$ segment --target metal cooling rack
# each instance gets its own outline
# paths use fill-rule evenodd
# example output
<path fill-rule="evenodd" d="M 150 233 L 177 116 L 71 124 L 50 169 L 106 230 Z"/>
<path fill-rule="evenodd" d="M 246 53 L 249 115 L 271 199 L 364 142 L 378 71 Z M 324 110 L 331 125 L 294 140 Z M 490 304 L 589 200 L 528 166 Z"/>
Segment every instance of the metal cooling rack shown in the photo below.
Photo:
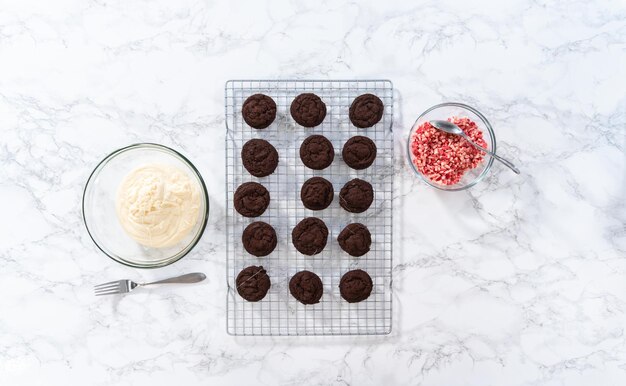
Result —
<path fill-rule="evenodd" d="M 389 80 L 334 81 L 300 80 L 296 81 L 230 80 L 225 85 L 226 139 L 226 156 L 227 304 L 227 332 L 233 335 L 367 335 L 386 334 L 391 331 L 392 315 L 392 213 L 393 175 L 393 135 L 391 130 L 393 113 L 393 86 Z M 267 177 L 257 178 L 249 174 L 242 165 L 240 154 L 243 144 L 253 138 L 262 138 L 273 144 L 279 153 L 279 165 L 273 174 Z M 328 243 L 323 252 L 314 256 L 306 256 L 298 252 L 291 242 L 291 231 L 300 220 L 312 216 L 321 218 L 329 229 Z M 247 181 L 256 181 L 267 187 L 271 197 L 270 205 L 262 216 L 251 219 L 238 215 L 233 206 L 233 195 L 238 186 Z M 265 221 L 276 229 L 279 244 L 269 256 L 258 258 L 247 253 L 241 243 L 241 235 L 246 226 L 252 221 Z M 305 128 L 295 123 L 289 112 L 291 101 L 302 92 L 313 92 L 322 98 L 328 108 L 324 123 L 314 128 Z M 251 265 L 262 265 L 268 272 L 272 285 L 266 297 L 259 302 L 251 303 L 241 298 L 236 291 L 235 278 L 242 269 Z M 241 115 L 242 104 L 247 97 L 256 93 L 262 93 L 271 96 L 277 104 L 277 117 L 274 123 L 264 130 L 256 130 L 246 124 Z M 336 155 L 333 164 L 324 170 L 314 171 L 304 166 L 299 157 L 299 149 L 303 139 L 314 134 L 322 134 L 332 142 Z M 375 196 L 372 206 L 363 214 L 350 214 L 339 206 L 338 194 L 344 183 L 356 177 L 369 181 L 373 185 Z M 375 94 L 383 101 L 385 108 L 382 120 L 376 126 L 366 129 L 358 129 L 349 122 L 348 109 L 354 98 L 365 93 Z M 365 135 L 376 141 L 377 157 L 372 167 L 359 171 L 350 168 L 342 161 L 341 152 L 344 143 L 354 135 Z M 319 304 L 305 306 L 299 303 L 289 293 L 288 282 L 295 273 L 305 268 L 319 275 L 324 285 L 324 294 Z M 323 211 L 312 211 L 305 208 L 300 201 L 300 188 L 307 179 L 314 176 L 322 176 L 333 184 L 335 196 L 331 205 Z M 359 267 L 370 274 L 374 283 L 372 294 L 366 301 L 350 304 L 341 298 L 338 286 L 343 273 Z M 372 235 L 371 251 L 359 258 L 352 257 L 340 249 L 336 239 L 341 230 L 350 222 L 361 222 L 369 228 Z"/>

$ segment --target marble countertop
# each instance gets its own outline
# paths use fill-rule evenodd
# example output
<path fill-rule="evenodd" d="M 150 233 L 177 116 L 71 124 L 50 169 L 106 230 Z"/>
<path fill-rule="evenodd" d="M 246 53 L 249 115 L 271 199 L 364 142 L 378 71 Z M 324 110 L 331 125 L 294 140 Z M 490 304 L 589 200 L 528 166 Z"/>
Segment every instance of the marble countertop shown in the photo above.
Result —
<path fill-rule="evenodd" d="M 0 9 L 0 277 L 0 385 L 247 385 L 252 384 L 383 385 L 626 385 L 626 99 L 626 5 L 619 1 L 471 1 L 325 2 L 315 7 L 296 1 L 100 1 L 2 2 Z M 395 113 L 396 169 L 393 332 L 387 337 L 242 338 L 225 334 L 224 82 L 234 78 L 389 78 L 396 89 Z M 192 253 L 172 266 L 156 270 L 138 270 L 116 264 L 97 251 L 82 224 L 80 204 L 83 186 L 93 167 L 110 151 L 134 142 L 157 142 L 180 150 L 197 165 L 207 182 L 211 203 L 209 224 L 202 240 Z M 497 163 L 484 183 L 462 193 L 439 193 L 416 179 L 405 163 L 404 148 L 408 128 L 423 110 L 442 101 L 463 101 L 481 110 L 495 127 L 499 152 L 523 169 L 519 177 Z M 209 278 L 201 285 L 141 291 L 126 297 L 94 298 L 93 284 L 120 278 L 146 280 L 202 270 Z"/>

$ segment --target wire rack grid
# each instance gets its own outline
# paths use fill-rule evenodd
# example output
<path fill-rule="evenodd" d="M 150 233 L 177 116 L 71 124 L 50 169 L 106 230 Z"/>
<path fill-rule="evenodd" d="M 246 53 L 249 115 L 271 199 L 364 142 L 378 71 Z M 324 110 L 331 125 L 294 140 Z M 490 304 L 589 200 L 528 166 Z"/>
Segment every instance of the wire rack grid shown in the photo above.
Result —
<path fill-rule="evenodd" d="M 231 80 L 225 84 L 226 140 L 226 154 L 227 308 L 227 332 L 232 335 L 374 335 L 387 334 L 391 331 L 392 315 L 392 226 L 393 168 L 393 86 L 389 80 L 361 80 L 339 81 L 311 80 Z M 272 143 L 279 153 L 279 165 L 272 175 L 260 178 L 250 175 L 242 165 L 240 153 L 243 145 L 252 138 L 262 138 Z M 324 221 L 329 230 L 327 247 L 315 256 L 305 256 L 297 251 L 291 241 L 291 231 L 304 217 L 318 217 Z M 257 181 L 269 189 L 271 200 L 268 209 L 260 217 L 249 219 L 238 214 L 233 205 L 233 195 L 238 186 L 247 181 Z M 278 246 L 269 256 L 258 258 L 247 253 L 241 244 L 241 235 L 246 226 L 253 221 L 264 221 L 273 226 L 278 236 Z M 262 265 L 267 271 L 272 284 L 266 298 L 256 303 L 246 302 L 237 293 L 235 279 L 241 269 L 251 265 Z M 320 96 L 327 106 L 327 115 L 322 124 L 314 128 L 306 128 L 297 124 L 289 114 L 290 104 L 302 92 L 312 92 Z M 321 134 L 331 141 L 335 150 L 335 159 L 332 165 L 321 171 L 309 169 L 302 164 L 298 150 L 304 139 L 313 134 Z M 254 93 L 263 93 L 273 98 L 277 105 L 277 118 L 267 129 L 257 130 L 247 125 L 241 115 L 242 103 Z M 349 213 L 339 206 L 338 194 L 343 185 L 355 177 L 371 182 L 374 189 L 374 202 L 366 212 L 358 214 Z M 347 111 L 354 98 L 365 93 L 376 94 L 384 102 L 384 113 L 380 122 L 371 128 L 359 129 L 352 125 Z M 372 166 L 364 170 L 353 170 L 342 161 L 341 152 L 344 143 L 355 134 L 369 136 L 377 145 L 377 157 Z M 319 304 L 304 306 L 289 294 L 288 282 L 294 274 L 304 269 L 315 272 L 323 281 L 324 293 Z M 300 189 L 305 180 L 315 176 L 324 177 L 332 183 L 335 193 L 333 203 L 326 210 L 314 211 L 305 208 L 300 201 Z M 350 304 L 341 298 L 338 287 L 342 275 L 351 269 L 362 269 L 369 273 L 374 283 L 372 294 L 363 302 Z M 351 222 L 365 223 L 372 235 L 371 251 L 356 259 L 342 251 L 336 239 L 343 228 Z"/>

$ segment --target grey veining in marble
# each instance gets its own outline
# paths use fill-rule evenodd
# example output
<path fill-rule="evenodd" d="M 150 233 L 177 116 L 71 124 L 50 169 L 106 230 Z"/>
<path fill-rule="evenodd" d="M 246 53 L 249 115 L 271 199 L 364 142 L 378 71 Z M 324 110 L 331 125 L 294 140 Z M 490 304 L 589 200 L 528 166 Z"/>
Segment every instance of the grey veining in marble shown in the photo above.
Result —
<path fill-rule="evenodd" d="M 0 371 L 1 385 L 343 384 L 366 385 L 626 385 L 626 127 L 626 4 L 622 1 L 419 1 L 376 2 L 222 1 L 27 1 L 0 2 Z M 395 83 L 396 95 L 394 130 L 397 144 L 394 258 L 394 329 L 390 336 L 371 338 L 232 338 L 225 333 L 224 140 L 223 84 L 228 78 L 389 78 Z M 155 142 L 176 148 L 197 164 L 208 185 L 211 202 L 209 227 L 198 247 L 184 259 L 168 268 L 144 271 L 121 266 L 101 255 L 89 238 L 81 221 L 80 202 L 84 183 L 95 164 L 113 149 L 135 142 Z M 498 152 L 523 169 L 519 177 L 497 164 L 485 182 L 464 193 L 437 192 L 415 179 L 403 156 L 407 132 L 418 113 L 442 101 L 463 101 L 485 113 L 497 132 Z M 149 280 L 192 271 L 204 271 L 209 278 L 201 285 L 140 291 L 124 298 L 97 298 L 92 295 L 92 284 L 122 278 Z"/>

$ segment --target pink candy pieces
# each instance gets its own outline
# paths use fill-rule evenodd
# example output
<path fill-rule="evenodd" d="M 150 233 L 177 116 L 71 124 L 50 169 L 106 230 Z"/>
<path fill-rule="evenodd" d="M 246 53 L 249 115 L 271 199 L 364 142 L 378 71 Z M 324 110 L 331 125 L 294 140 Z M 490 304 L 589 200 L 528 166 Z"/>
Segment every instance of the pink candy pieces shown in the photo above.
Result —
<path fill-rule="evenodd" d="M 453 185 L 459 182 L 465 172 L 478 166 L 484 157 L 485 153 L 476 149 L 460 136 L 449 134 L 436 129 L 430 123 L 426 122 L 418 127 L 411 139 L 411 151 L 413 156 L 412 161 L 419 171 L 433 182 L 446 185 Z M 476 123 L 467 118 L 454 117 L 447 120 L 459 126 L 476 144 L 487 149 L 487 145 L 484 140 L 482 131 L 477 127 Z"/>

